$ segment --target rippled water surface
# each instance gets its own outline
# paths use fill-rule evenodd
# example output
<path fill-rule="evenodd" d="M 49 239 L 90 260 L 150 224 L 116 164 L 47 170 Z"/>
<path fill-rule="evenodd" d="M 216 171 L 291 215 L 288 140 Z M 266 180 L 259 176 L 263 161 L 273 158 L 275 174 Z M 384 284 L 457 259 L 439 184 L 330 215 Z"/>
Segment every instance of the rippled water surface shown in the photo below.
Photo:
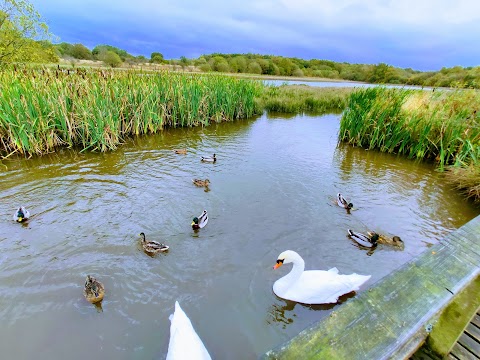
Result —
<path fill-rule="evenodd" d="M 362 291 L 426 249 L 444 235 L 478 215 L 479 211 L 448 186 L 433 166 L 399 157 L 336 144 L 340 115 L 284 117 L 271 115 L 252 120 L 192 129 L 176 129 L 136 139 L 107 154 L 79 153 L 67 150 L 39 158 L 3 161 L 0 165 L 0 319 L 0 346 L 3 358 L 17 359 L 149 359 L 166 357 L 169 336 L 169 315 L 178 299 L 211 354 L 215 359 L 253 359 L 290 338 L 340 305 L 310 307 L 283 301 L 272 293 L 272 283 L 290 270 L 288 264 L 275 272 L 272 268 L 279 253 L 287 249 L 296 250 L 305 260 L 307 269 L 326 269 L 335 266 L 343 273 L 372 274 Z M 370 229 L 402 237 L 406 244 L 404 252 L 380 247 L 371 255 L 355 246 L 345 235 L 348 227 L 361 232 Z M 86 302 L 82 294 L 84 279 L 88 273 L 105 283 L 106 293 L 101 310 Z M 141 251 L 138 234 L 143 231 L 150 239 L 168 243 L 170 252 L 151 258 Z M 14 209 L 21 204 L 26 205 L 34 216 L 25 226 L 11 221 Z M 190 229 L 190 222 L 206 208 L 211 218 L 206 227 L 197 232 Z M 332 202 L 339 191 L 354 203 L 356 210 L 349 214 Z M 209 193 L 191 184 L 194 177 L 210 179 L 211 184 Z M 216 152 L 218 160 L 215 164 L 200 163 L 200 157 Z M 188 155 L 175 155 L 173 148 L 188 148 Z"/>

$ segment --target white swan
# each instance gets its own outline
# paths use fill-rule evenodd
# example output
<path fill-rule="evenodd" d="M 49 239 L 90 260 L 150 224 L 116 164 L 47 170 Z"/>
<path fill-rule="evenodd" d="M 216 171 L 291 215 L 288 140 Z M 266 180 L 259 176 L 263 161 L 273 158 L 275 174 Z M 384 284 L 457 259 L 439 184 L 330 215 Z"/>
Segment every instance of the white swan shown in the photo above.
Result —
<path fill-rule="evenodd" d="M 181 308 L 177 300 L 175 303 L 175 312 L 169 318 L 171 322 L 170 331 L 170 337 L 167 357 L 166 360 L 182 360 L 186 359 L 193 360 L 206 360 L 211 358 L 203 343 L 195 331 L 189 319 L 185 313 Z"/>
<path fill-rule="evenodd" d="M 282 298 L 306 304 L 317 304 L 336 303 L 340 296 L 359 289 L 359 287 L 369 279 L 371 275 L 360 275 L 356 274 L 346 275 L 339 275 L 337 268 L 333 268 L 327 271 L 318 270 L 304 271 L 305 263 L 301 256 L 293 250 L 288 250 L 283 252 L 279 255 L 274 270 L 286 263 L 293 263 L 293 267 L 290 273 L 276 281 L 273 286 L 273 290 L 276 295 Z"/>
<path fill-rule="evenodd" d="M 17 222 L 23 222 L 28 220 L 30 216 L 30 212 L 29 211 L 24 208 L 26 207 L 21 206 L 15 212 L 13 216 L 13 220 Z"/>

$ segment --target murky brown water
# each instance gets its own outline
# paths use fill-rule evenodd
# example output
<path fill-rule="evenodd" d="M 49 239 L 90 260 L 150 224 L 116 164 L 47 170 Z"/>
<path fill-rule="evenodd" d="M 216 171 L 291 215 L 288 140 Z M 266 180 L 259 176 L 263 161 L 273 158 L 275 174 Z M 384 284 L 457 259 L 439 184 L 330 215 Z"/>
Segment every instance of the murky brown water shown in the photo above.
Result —
<path fill-rule="evenodd" d="M 447 186 L 432 166 L 392 155 L 337 145 L 339 114 L 319 117 L 299 116 L 286 119 L 280 115 L 192 130 L 179 129 L 137 139 L 108 154 L 80 154 L 68 151 L 28 160 L 3 161 L 0 176 L 0 319 L 0 348 L 4 359 L 83 359 L 87 358 L 128 359 L 164 358 L 168 347 L 169 325 L 168 316 L 173 310 L 175 299 L 180 302 L 212 356 L 217 359 L 254 359 L 328 314 L 333 306 L 308 307 L 283 301 L 271 292 L 273 282 L 290 270 L 288 266 L 276 271 L 271 269 L 279 253 L 287 249 L 295 250 L 305 258 L 307 269 L 327 269 L 336 265 L 342 273 L 354 272 L 373 275 L 365 289 L 423 251 L 440 237 L 478 215 L 480 211 Z M 347 228 L 363 231 L 369 228 L 401 236 L 407 244 L 403 252 L 380 248 L 371 256 L 353 245 L 346 235 Z M 105 283 L 106 291 L 102 313 L 83 299 L 82 290 L 86 274 L 92 274 Z M 170 253 L 152 258 L 140 251 L 137 236 L 143 230 L 149 238 L 170 244 Z M 14 209 L 22 203 L 35 215 L 26 226 L 11 221 Z M 205 228 L 194 234 L 190 227 L 191 219 L 206 208 L 211 219 Z M 330 201 L 341 191 L 358 209 L 349 215 Z M 211 192 L 205 192 L 190 182 L 195 177 L 211 179 Z M 217 154 L 217 164 L 201 164 L 199 156 Z M 189 148 L 188 155 L 174 155 L 172 148 Z"/>

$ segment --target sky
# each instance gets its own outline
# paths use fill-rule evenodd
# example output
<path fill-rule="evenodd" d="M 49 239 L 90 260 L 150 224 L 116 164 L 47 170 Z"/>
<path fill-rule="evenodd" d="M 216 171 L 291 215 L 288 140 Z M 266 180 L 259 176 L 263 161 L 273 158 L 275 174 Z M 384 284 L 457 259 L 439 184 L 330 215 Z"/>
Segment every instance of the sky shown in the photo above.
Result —
<path fill-rule="evenodd" d="M 425 71 L 457 66 L 480 66 L 480 0 L 244 0 L 240 1 L 220 0 L 30 0 L 48 24 L 52 33 L 57 36 L 60 42 L 81 43 L 91 49 L 99 44 L 107 44 L 121 48 L 134 55 L 143 55 L 149 58 L 152 52 L 161 52 L 166 59 L 177 59 L 181 56 L 196 58 L 203 54 L 220 53 L 249 53 L 353 63 L 372 64 L 385 63 L 399 67 Z"/>

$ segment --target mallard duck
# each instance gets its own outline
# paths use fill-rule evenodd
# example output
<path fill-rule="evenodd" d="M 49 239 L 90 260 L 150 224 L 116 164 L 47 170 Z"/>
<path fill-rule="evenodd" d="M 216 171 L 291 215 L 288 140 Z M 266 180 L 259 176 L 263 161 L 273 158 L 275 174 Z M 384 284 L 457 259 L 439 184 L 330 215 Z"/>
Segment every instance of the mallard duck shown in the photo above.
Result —
<path fill-rule="evenodd" d="M 294 251 L 288 250 L 281 253 L 278 257 L 274 269 L 278 268 L 284 264 L 293 263 L 293 267 L 290 273 L 276 281 L 273 286 L 273 290 L 276 295 L 282 298 L 306 304 L 319 304 L 336 303 L 340 296 L 357 290 L 364 283 L 370 278 L 370 275 L 359 275 L 354 273 L 349 275 L 340 275 L 337 268 L 333 268 L 327 271 L 319 270 L 304 271 L 305 263 L 299 254 Z"/>
<path fill-rule="evenodd" d="M 187 149 L 174 149 L 173 152 L 174 150 L 175 154 L 187 154 Z"/>
<path fill-rule="evenodd" d="M 196 186 L 201 187 L 208 187 L 208 186 L 210 183 L 209 179 L 202 180 L 200 179 L 193 179 L 192 181 Z"/>
<path fill-rule="evenodd" d="M 205 209 L 199 217 L 194 217 L 192 222 L 191 225 L 194 230 L 202 228 L 208 223 L 208 215 L 206 210 Z"/>
<path fill-rule="evenodd" d="M 145 252 L 149 254 L 154 254 L 167 251 L 170 248 L 167 245 L 153 241 L 147 241 L 144 232 L 140 233 L 142 246 Z"/>
<path fill-rule="evenodd" d="M 379 235 L 375 233 L 369 233 L 368 236 L 364 234 L 355 232 L 349 229 L 347 230 L 348 234 L 351 239 L 355 241 L 360 245 L 364 247 L 372 248 L 377 246 L 377 243 L 379 239 Z"/>
<path fill-rule="evenodd" d="M 204 162 L 216 162 L 217 158 L 216 160 L 216 155 L 214 152 L 213 157 L 203 157 L 203 155 L 201 161 Z"/>
<path fill-rule="evenodd" d="M 105 292 L 104 285 L 93 277 L 89 275 L 87 275 L 84 288 L 84 295 L 87 301 L 91 303 L 96 303 L 102 301 L 104 297 Z"/>
<path fill-rule="evenodd" d="M 26 208 L 22 206 L 18 208 L 18 210 L 14 213 L 13 218 L 13 220 L 17 222 L 22 222 L 27 221 L 30 217 L 30 213 L 29 211 L 25 209 Z"/>
<path fill-rule="evenodd" d="M 380 244 L 389 245 L 397 248 L 403 250 L 404 248 L 404 243 L 399 236 L 388 237 L 388 236 L 382 234 L 378 234 L 375 232 L 367 232 L 368 235 L 371 236 L 375 233 L 378 237 L 377 243 Z"/>
<path fill-rule="evenodd" d="M 337 196 L 337 204 L 341 207 L 346 209 L 347 211 L 352 209 L 353 208 L 353 204 L 352 203 L 348 203 L 344 197 L 343 198 L 342 194 L 338 193 Z"/>
<path fill-rule="evenodd" d="M 166 360 L 182 360 L 186 359 L 205 360 L 212 360 L 202 341 L 194 329 L 190 320 L 182 309 L 177 300 L 175 303 L 175 309 L 174 313 L 170 315 L 169 320 L 171 321 L 170 332 L 170 338 Z"/>

